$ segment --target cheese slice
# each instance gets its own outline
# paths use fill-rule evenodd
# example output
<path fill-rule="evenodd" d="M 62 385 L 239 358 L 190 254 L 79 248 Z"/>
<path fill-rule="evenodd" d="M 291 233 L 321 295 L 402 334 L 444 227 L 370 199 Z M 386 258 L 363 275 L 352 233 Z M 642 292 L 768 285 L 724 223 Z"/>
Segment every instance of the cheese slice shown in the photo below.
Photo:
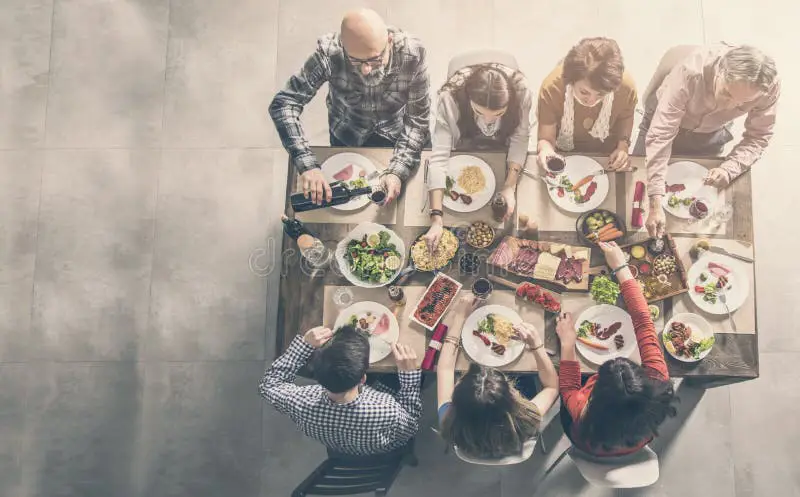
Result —
<path fill-rule="evenodd" d="M 567 247 L 565 244 L 559 243 L 551 243 L 549 251 L 552 254 L 557 254 L 562 251 Z"/>
<path fill-rule="evenodd" d="M 573 256 L 572 247 L 568 245 L 564 246 L 564 252 L 566 257 L 569 258 Z"/>
<path fill-rule="evenodd" d="M 533 278 L 551 281 L 554 281 L 556 273 L 562 259 L 546 252 L 541 252 L 534 268 Z"/>

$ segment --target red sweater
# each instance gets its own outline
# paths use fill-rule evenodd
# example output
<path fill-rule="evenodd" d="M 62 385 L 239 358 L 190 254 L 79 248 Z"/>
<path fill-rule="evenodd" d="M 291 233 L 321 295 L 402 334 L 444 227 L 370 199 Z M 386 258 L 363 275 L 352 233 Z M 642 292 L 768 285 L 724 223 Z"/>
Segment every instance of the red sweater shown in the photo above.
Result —
<path fill-rule="evenodd" d="M 560 364 L 559 377 L 559 385 L 563 405 L 568 411 L 572 419 L 571 438 L 579 449 L 598 456 L 611 456 L 629 454 L 637 451 L 649 443 L 652 439 L 643 440 L 636 447 L 624 447 L 610 451 L 592 447 L 579 437 L 580 417 L 597 380 L 597 374 L 591 376 L 582 388 L 579 362 L 562 360 Z M 667 380 L 669 379 L 668 369 L 661 350 L 647 303 L 637 282 L 631 278 L 621 285 L 622 294 L 627 308 L 632 318 L 643 367 L 650 369 L 654 376 Z"/>

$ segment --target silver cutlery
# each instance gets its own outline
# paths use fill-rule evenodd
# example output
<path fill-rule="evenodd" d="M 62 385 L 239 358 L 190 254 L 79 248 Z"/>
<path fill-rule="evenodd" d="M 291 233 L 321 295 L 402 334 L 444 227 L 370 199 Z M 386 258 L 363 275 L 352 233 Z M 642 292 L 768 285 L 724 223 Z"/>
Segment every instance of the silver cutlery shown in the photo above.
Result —
<path fill-rule="evenodd" d="M 711 252 L 718 254 L 723 255 L 749 263 L 753 263 L 754 261 L 753 259 L 748 257 L 736 254 L 728 251 L 722 248 L 715 246 L 710 246 L 708 250 Z"/>
<path fill-rule="evenodd" d="M 724 306 L 728 314 L 728 317 L 731 323 L 734 332 L 737 332 L 736 325 L 731 312 L 727 304 L 727 298 L 723 290 L 721 288 L 717 295 L 718 299 Z"/>

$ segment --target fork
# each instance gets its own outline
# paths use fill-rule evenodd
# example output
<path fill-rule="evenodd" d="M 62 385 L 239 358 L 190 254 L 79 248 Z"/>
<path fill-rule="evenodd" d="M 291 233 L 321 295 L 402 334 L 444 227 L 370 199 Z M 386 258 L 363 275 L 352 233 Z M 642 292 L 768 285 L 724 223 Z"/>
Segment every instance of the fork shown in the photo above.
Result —
<path fill-rule="evenodd" d="M 718 292 L 718 299 L 724 306 L 726 310 L 734 332 L 737 332 L 736 325 L 730 310 L 727 304 L 727 298 L 724 292 Z"/>

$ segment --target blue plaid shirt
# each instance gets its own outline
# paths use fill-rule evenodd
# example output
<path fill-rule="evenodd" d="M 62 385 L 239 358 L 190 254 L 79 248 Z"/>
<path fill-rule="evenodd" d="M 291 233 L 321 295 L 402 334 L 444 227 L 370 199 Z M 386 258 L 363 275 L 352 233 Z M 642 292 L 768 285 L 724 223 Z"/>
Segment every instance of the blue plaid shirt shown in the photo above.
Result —
<path fill-rule="evenodd" d="M 260 395 L 280 412 L 288 415 L 302 431 L 306 435 L 317 440 L 337 452 L 353 455 L 367 455 L 389 452 L 403 446 L 417 433 L 422 410 L 420 370 L 399 372 L 400 391 L 395 393 L 382 384 L 377 384 L 375 389 L 365 385 L 356 399 L 344 404 L 336 403 L 329 398 L 326 390 L 320 385 L 299 386 L 294 384 L 296 374 L 308 361 L 314 350 L 301 336 L 296 336 L 283 355 L 278 358 L 266 372 L 259 386 Z"/>
<path fill-rule="evenodd" d="M 390 57 L 383 82 L 373 87 L 365 84 L 345 54 L 338 33 L 329 34 L 318 40 L 317 49 L 307 60 L 301 70 L 290 78 L 285 88 L 274 97 L 269 110 L 283 144 L 299 173 L 320 167 L 305 137 L 300 117 L 304 107 L 314 96 L 323 83 L 329 82 L 329 93 L 327 99 L 330 132 L 347 146 L 360 147 L 370 135 L 377 134 L 395 143 L 394 153 L 387 170 L 405 181 L 419 165 L 421 151 L 428 141 L 430 102 L 425 50 L 420 41 L 395 28 L 389 28 L 392 38 Z"/>

